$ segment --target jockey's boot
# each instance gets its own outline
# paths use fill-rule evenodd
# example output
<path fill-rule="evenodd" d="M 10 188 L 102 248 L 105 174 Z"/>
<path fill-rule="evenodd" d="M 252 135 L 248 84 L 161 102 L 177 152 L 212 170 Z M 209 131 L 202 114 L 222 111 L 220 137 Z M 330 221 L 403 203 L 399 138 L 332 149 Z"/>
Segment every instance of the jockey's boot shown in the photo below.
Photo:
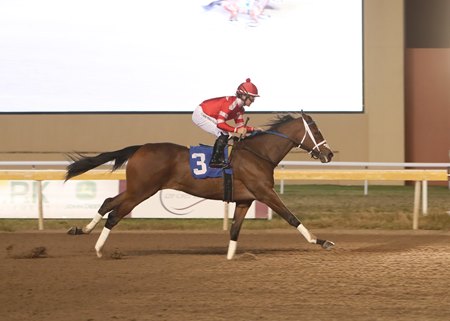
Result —
<path fill-rule="evenodd" d="M 216 140 L 216 141 L 213 148 L 213 154 L 210 161 L 209 166 L 212 168 L 223 168 L 229 165 L 225 162 L 225 158 L 224 149 L 227 145 L 228 141 L 228 135 L 220 135 Z"/>

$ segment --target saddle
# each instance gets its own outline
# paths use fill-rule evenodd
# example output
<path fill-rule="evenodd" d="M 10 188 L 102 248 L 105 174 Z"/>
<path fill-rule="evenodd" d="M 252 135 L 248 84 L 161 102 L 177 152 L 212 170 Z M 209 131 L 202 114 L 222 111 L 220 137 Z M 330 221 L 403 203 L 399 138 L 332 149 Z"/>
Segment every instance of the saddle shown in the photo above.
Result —
<path fill-rule="evenodd" d="M 215 178 L 223 177 L 224 187 L 224 195 L 223 200 L 227 202 L 233 202 L 233 174 L 232 170 L 231 165 L 224 168 L 214 168 L 208 167 L 212 156 L 213 150 L 212 146 L 201 144 L 197 146 L 190 146 L 189 150 L 189 154 L 190 166 L 192 176 L 196 179 Z M 229 156 L 228 149 L 229 148 L 225 147 L 225 159 L 228 163 Z"/>

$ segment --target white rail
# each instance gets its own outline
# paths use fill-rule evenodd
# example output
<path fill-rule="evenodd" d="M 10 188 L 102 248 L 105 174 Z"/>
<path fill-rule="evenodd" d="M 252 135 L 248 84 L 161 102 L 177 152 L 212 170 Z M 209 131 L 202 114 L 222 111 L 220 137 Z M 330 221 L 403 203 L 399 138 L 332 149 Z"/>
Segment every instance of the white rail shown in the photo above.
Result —
<path fill-rule="evenodd" d="M 376 167 L 386 167 L 409 168 L 446 168 L 450 173 L 450 163 L 424 163 L 402 162 L 404 163 L 396 162 L 343 162 L 335 161 L 328 163 L 321 163 L 317 161 L 282 161 L 279 163 L 279 167 L 284 168 L 290 166 L 306 166 L 329 167 L 362 167 L 366 169 Z M 368 180 L 364 180 L 364 195 L 368 195 Z M 280 180 L 280 194 L 284 194 L 284 180 Z M 423 185 L 422 193 L 427 193 L 427 184 L 424 180 Z M 427 197 L 423 197 L 422 199 L 426 204 L 427 200 Z M 450 189 L 450 182 L 449 180 L 448 188 Z M 423 210 L 426 212 L 426 209 Z"/>
<path fill-rule="evenodd" d="M 444 181 L 448 179 L 448 171 L 450 170 L 450 163 L 397 163 L 375 162 L 335 162 L 323 164 L 316 161 L 281 161 L 274 177 L 280 179 L 280 194 L 284 192 L 284 179 L 300 180 L 364 180 L 364 194 L 367 195 L 368 191 L 368 180 L 415 180 L 414 211 L 413 229 L 418 229 L 418 217 L 420 197 L 420 191 L 422 191 L 422 213 L 426 216 L 428 209 L 428 179 Z M 57 167 L 66 166 L 71 163 L 68 161 L 0 161 L 0 171 L 5 179 L 16 179 L 25 178 L 37 180 L 40 188 L 41 180 L 58 179 L 63 179 L 65 170 L 40 170 L 35 167 Z M 289 170 L 284 168 L 288 166 L 298 166 L 335 167 L 364 167 L 364 170 L 327 170 L 323 171 L 305 170 Z M 368 167 L 395 167 L 404 169 L 405 170 L 372 170 Z M 124 170 L 109 174 L 109 179 L 115 175 L 115 179 L 124 179 Z M 15 170 L 1 169 L 8 166 L 21 167 L 31 167 L 32 170 Z M 443 171 L 431 170 L 431 168 L 445 168 L 447 172 Z M 421 170 L 405 169 L 403 168 L 427 168 L 429 170 Z M 42 194 L 39 190 L 39 204 L 42 203 Z M 99 175 L 94 171 L 89 174 L 95 175 Z M 105 179 L 104 176 L 100 177 L 95 176 L 99 179 Z M 111 166 L 112 162 L 103 165 Z M 42 220 L 42 214 L 40 214 L 40 223 Z M 427 172 L 426 174 L 415 172 Z M 39 212 L 42 213 L 42 207 Z M 42 229 L 41 223 L 39 228 Z M 327 171 L 327 175 L 323 174 Z"/>

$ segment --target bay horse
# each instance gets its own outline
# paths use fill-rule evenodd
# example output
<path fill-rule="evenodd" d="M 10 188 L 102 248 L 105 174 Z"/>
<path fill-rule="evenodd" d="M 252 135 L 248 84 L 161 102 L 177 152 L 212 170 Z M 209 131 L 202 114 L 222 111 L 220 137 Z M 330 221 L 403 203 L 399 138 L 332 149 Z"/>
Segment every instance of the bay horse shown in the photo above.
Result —
<path fill-rule="evenodd" d="M 269 129 L 249 136 L 233 144 L 230 160 L 233 173 L 233 200 L 236 204 L 230 231 L 227 259 L 231 260 L 234 256 L 241 227 L 248 210 L 254 200 L 264 203 L 300 232 L 309 243 L 316 244 L 327 250 L 334 246 L 333 242 L 316 238 L 285 205 L 274 190 L 274 169 L 293 147 L 298 147 L 310 153 L 312 157 L 326 163 L 331 161 L 333 153 L 311 116 L 302 112 L 301 116 L 293 115 L 278 116 L 268 124 Z M 223 200 L 224 192 L 223 178 L 195 179 L 191 174 L 189 162 L 189 151 L 187 147 L 171 143 L 147 143 L 149 144 L 131 146 L 115 151 L 102 153 L 96 156 L 71 155 L 73 162 L 67 167 L 66 181 L 110 161 L 114 161 L 112 171 L 119 169 L 126 161 L 126 190 L 114 197 L 105 200 L 91 222 L 82 228 L 72 227 L 67 233 L 72 234 L 89 234 L 106 213 L 110 213 L 95 246 L 97 257 L 102 257 L 102 249 L 113 227 L 139 204 L 162 189 L 175 189 L 201 198 Z"/>

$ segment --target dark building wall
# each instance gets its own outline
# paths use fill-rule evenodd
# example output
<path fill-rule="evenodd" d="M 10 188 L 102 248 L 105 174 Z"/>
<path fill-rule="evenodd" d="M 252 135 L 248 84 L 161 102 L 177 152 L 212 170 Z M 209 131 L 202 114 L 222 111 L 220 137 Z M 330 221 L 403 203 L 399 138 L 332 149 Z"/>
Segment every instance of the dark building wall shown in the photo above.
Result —
<path fill-rule="evenodd" d="M 450 162 L 450 0 L 405 0 L 405 135 L 406 162 Z"/>
<path fill-rule="evenodd" d="M 450 48 L 450 0 L 405 0 L 405 13 L 406 35 L 405 39 L 407 48 Z"/>

